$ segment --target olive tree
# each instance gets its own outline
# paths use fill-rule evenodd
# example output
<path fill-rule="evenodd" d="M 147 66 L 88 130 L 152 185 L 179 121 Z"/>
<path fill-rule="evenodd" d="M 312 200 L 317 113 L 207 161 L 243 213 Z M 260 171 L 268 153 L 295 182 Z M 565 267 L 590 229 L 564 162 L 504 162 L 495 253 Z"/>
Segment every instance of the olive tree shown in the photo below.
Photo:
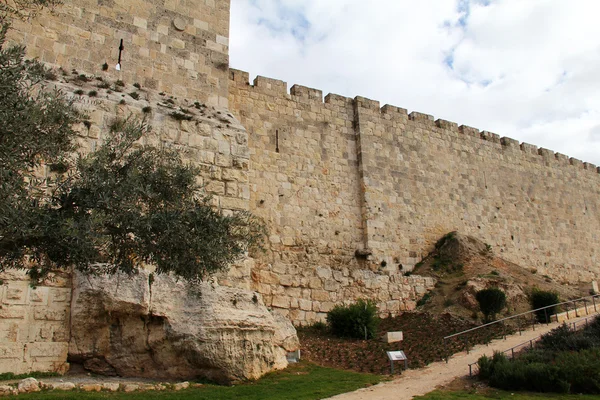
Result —
<path fill-rule="evenodd" d="M 220 213 L 210 206 L 210 200 L 196 183 L 199 170 L 183 162 L 178 153 L 163 146 L 140 145 L 140 138 L 150 130 L 145 121 L 136 119 L 116 120 L 106 134 L 103 144 L 95 151 L 86 155 L 76 155 L 74 124 L 85 119 L 61 93 L 44 87 L 44 77 L 48 72 L 39 62 L 24 60 L 25 49 L 20 46 L 6 46 L 7 23 L 3 19 L 0 31 L 0 270 L 11 268 L 26 269 L 34 280 L 44 277 L 52 269 L 73 267 L 89 273 L 134 273 L 144 264 L 153 264 L 159 273 L 173 273 L 187 280 L 197 281 L 214 272 L 225 269 L 253 246 L 261 247 L 265 229 L 259 220 L 248 212 Z"/>

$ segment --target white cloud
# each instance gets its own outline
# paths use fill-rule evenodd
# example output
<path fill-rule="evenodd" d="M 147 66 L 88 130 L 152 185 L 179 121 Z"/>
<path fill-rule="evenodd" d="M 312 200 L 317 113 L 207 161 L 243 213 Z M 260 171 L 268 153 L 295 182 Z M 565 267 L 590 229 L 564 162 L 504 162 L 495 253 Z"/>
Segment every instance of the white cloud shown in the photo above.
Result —
<path fill-rule="evenodd" d="M 600 165 L 600 25 L 596 21 L 600 6 L 598 0 L 499 0 L 495 1 L 459 0 L 373 0 L 369 2 L 354 0 L 232 0 L 231 43 L 231 66 L 250 72 L 315 88 L 352 97 L 359 95 L 479 128 L 555 150 Z"/>

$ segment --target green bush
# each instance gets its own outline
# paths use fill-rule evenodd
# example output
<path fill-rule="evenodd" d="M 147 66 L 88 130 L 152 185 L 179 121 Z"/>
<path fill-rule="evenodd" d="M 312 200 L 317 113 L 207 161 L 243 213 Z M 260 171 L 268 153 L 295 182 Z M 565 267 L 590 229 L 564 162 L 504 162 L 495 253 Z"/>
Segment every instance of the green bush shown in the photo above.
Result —
<path fill-rule="evenodd" d="M 542 349 L 558 352 L 559 351 L 577 351 L 586 350 L 591 348 L 600 346 L 600 336 L 595 330 L 598 324 L 599 319 L 595 319 L 593 323 L 582 331 L 572 332 L 568 325 L 564 324 L 554 329 L 548 333 L 542 336 L 539 345 Z"/>
<path fill-rule="evenodd" d="M 519 359 L 511 361 L 502 353 L 497 353 L 490 359 L 484 356 L 478 360 L 479 368 L 479 375 L 481 379 L 488 379 L 491 386 L 505 390 L 524 390 L 540 392 L 549 392 L 568 393 L 570 388 L 569 384 L 563 376 L 559 367 L 551 364 L 540 362 L 529 362 L 525 360 Z"/>
<path fill-rule="evenodd" d="M 339 337 L 349 337 L 353 338 L 366 339 L 375 337 L 379 321 L 377 314 L 377 308 L 374 302 L 370 300 L 366 300 L 359 299 L 356 303 L 348 306 L 339 305 L 334 307 L 327 315 L 327 322 L 332 333 Z"/>
<path fill-rule="evenodd" d="M 557 293 L 553 292 L 534 289 L 531 294 L 529 299 L 533 310 L 539 308 L 548 307 L 544 310 L 540 310 L 535 312 L 537 320 L 541 323 L 548 323 L 551 315 L 555 314 L 557 310 L 557 306 L 551 306 L 560 302 L 559 298 Z"/>
<path fill-rule="evenodd" d="M 506 305 L 506 297 L 505 293 L 501 290 L 497 288 L 491 288 L 487 289 L 484 289 L 477 292 L 475 297 L 479 304 L 481 312 L 484 314 L 486 321 L 494 320 L 496 314 L 500 312 Z"/>
<path fill-rule="evenodd" d="M 600 394 L 600 349 L 594 348 L 575 352 L 561 352 L 557 357 L 555 361 L 560 368 L 565 380 L 570 383 L 572 393 Z"/>
<path fill-rule="evenodd" d="M 580 331 L 571 331 L 566 324 L 543 336 L 537 348 L 520 354 L 516 359 L 511 361 L 502 353 L 495 353 L 492 358 L 482 357 L 478 360 L 479 368 L 479 378 L 488 380 L 490 386 L 506 390 L 520 390 L 544 392 L 600 394 L 600 336 L 598 332 L 600 325 L 600 319 L 596 318 L 593 322 Z"/>

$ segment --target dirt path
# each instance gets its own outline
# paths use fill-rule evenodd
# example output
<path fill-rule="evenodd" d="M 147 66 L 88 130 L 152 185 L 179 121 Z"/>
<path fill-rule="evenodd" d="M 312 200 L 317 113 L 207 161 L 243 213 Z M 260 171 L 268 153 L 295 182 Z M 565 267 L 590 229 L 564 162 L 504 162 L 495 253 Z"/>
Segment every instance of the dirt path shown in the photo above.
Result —
<path fill-rule="evenodd" d="M 419 395 L 423 395 L 432 391 L 438 387 L 449 383 L 456 378 L 468 375 L 468 364 L 475 362 L 483 355 L 492 355 L 494 351 L 503 351 L 535 338 L 559 326 L 559 323 L 553 323 L 547 326 L 537 327 L 535 331 L 529 330 L 516 335 L 508 336 L 506 340 L 500 339 L 494 341 L 487 345 L 479 345 L 474 347 L 469 354 L 463 353 L 456 354 L 450 358 L 448 363 L 442 362 L 433 363 L 424 368 L 405 371 L 400 378 L 370 387 L 332 397 L 329 399 L 342 400 L 385 400 L 389 399 L 400 400 L 407 400 Z M 567 322 L 571 323 L 583 319 L 572 319 Z"/>

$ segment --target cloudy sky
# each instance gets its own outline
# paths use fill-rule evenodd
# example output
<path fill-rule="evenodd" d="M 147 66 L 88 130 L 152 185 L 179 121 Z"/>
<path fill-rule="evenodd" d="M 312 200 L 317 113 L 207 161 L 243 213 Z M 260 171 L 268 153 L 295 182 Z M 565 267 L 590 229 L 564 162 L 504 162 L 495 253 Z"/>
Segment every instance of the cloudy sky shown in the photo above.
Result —
<path fill-rule="evenodd" d="M 287 81 L 289 89 L 295 83 L 350 97 L 359 95 L 393 105 L 496 133 L 547 148 L 600 166 L 600 0 L 231 0 L 230 66 L 250 72 L 251 78 L 260 75 Z"/>

